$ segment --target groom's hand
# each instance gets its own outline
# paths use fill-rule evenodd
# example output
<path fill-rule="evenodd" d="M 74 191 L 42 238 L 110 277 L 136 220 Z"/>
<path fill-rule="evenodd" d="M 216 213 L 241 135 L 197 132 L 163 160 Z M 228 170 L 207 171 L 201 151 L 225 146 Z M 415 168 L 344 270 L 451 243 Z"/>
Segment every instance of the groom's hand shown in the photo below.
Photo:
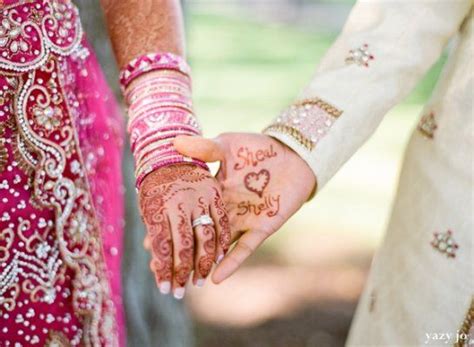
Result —
<path fill-rule="evenodd" d="M 221 167 L 217 176 L 218 180 L 222 186 L 223 196 L 229 215 L 231 227 L 231 242 L 238 241 L 233 249 L 218 266 L 212 277 L 214 283 L 220 283 L 236 271 L 244 261 L 248 257 L 261 245 L 263 241 L 280 228 L 308 199 L 315 187 L 316 181 L 314 174 L 306 163 L 293 151 L 285 145 L 266 135 L 241 133 L 229 133 L 212 140 L 198 137 L 179 137 L 175 139 L 175 147 L 182 154 L 209 162 L 221 161 Z"/>

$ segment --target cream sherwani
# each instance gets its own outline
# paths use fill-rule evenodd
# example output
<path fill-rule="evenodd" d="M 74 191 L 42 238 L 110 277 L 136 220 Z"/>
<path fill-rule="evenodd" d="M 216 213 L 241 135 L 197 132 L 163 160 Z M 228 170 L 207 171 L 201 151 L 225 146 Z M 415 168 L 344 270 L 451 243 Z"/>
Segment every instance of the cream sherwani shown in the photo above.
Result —
<path fill-rule="evenodd" d="M 462 0 L 381 1 L 360 1 L 354 8 L 342 33 L 323 59 L 314 78 L 297 103 L 284 112 L 265 132 L 287 144 L 306 160 L 317 176 L 319 190 L 373 133 L 388 110 L 401 101 L 439 57 L 449 41 L 453 41 L 444 70 L 430 100 L 425 107 L 407 148 L 397 196 L 386 236 L 376 256 L 352 326 L 347 344 L 351 346 L 378 346 L 467 345 L 465 335 L 471 330 L 474 316 L 473 297 L 474 288 L 473 255 L 473 111 L 474 78 L 473 73 L 474 50 L 472 1 Z"/>

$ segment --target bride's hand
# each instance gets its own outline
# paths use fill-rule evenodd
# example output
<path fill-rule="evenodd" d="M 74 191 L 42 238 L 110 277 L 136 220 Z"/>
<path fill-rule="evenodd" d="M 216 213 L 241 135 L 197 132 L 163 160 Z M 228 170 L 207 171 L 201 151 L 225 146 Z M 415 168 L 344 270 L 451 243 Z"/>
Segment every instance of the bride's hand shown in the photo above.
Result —
<path fill-rule="evenodd" d="M 150 266 L 155 276 L 157 284 L 163 294 L 167 294 L 172 289 L 175 297 L 180 300 L 184 295 L 186 282 L 194 270 L 193 283 L 201 287 L 210 272 L 215 261 L 227 251 L 230 241 L 229 220 L 221 196 L 221 191 L 216 179 L 205 170 L 195 165 L 185 164 L 179 164 L 158 169 L 146 176 L 139 190 L 140 208 L 147 232 L 144 244 L 147 249 L 151 251 L 152 258 Z M 213 221 L 214 225 L 199 225 L 193 229 L 192 221 L 203 215 L 209 215 Z"/>
<path fill-rule="evenodd" d="M 196 137 L 177 137 L 174 142 L 176 149 L 184 155 L 210 162 L 221 161 L 221 166 L 217 178 L 221 185 L 224 201 L 229 214 L 231 229 L 231 242 L 238 241 L 233 249 L 218 266 L 212 277 L 214 283 L 220 283 L 237 270 L 247 257 L 251 255 L 263 241 L 280 228 L 308 199 L 315 187 L 316 181 L 314 174 L 306 163 L 294 152 L 285 145 L 266 135 L 239 133 L 224 134 L 213 140 Z"/>

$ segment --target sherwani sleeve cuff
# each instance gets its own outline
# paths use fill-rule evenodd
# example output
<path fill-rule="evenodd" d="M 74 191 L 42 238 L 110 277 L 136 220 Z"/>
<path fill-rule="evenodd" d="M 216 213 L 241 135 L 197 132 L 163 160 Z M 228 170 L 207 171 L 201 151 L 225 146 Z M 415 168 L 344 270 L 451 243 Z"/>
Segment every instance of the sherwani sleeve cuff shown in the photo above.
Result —
<path fill-rule="evenodd" d="M 406 97 L 416 84 L 439 57 L 450 38 L 457 33 L 462 22 L 472 5 L 471 1 L 441 2 L 414 2 L 404 3 L 376 0 L 368 2 L 362 0 L 356 4 L 341 34 L 322 60 L 312 80 L 303 91 L 297 102 L 282 112 L 272 124 L 265 129 L 264 133 L 275 138 L 289 146 L 305 160 L 314 172 L 320 190 L 339 169 L 361 146 L 374 132 L 387 112 Z"/>

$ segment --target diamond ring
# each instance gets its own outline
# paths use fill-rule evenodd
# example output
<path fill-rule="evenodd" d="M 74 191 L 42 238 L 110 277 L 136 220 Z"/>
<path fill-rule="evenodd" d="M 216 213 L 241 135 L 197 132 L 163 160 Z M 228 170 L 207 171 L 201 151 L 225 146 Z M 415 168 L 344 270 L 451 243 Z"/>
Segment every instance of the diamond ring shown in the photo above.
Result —
<path fill-rule="evenodd" d="M 211 217 L 210 216 L 205 214 L 200 216 L 194 220 L 193 219 L 192 226 L 194 228 L 200 225 L 206 226 L 207 225 L 214 225 L 214 223 Z"/>

